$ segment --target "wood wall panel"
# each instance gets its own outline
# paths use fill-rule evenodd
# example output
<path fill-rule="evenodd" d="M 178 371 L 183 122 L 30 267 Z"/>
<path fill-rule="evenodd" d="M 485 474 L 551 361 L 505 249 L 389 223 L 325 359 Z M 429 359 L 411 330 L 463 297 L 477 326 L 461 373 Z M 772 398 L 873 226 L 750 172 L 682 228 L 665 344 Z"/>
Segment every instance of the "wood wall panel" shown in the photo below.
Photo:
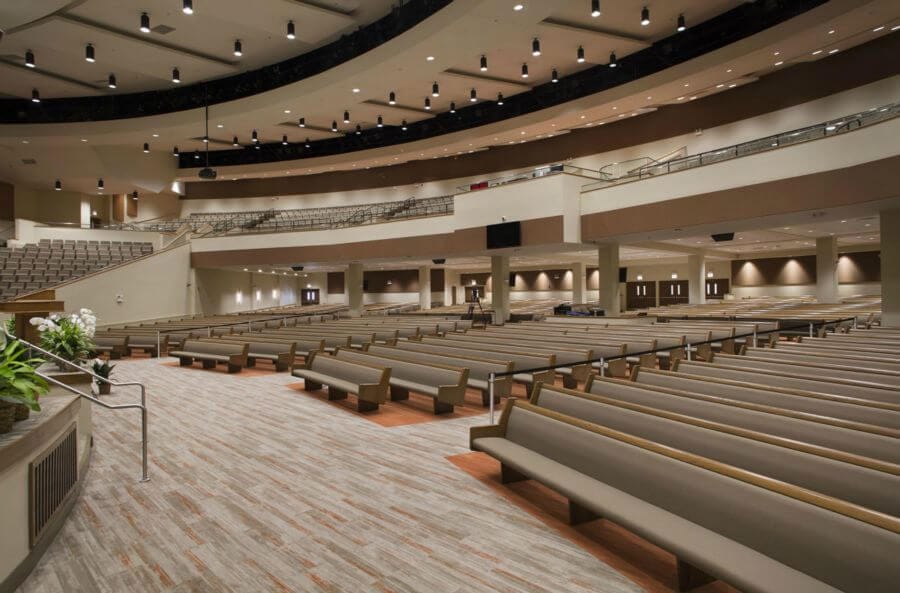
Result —
<path fill-rule="evenodd" d="M 431 292 L 443 292 L 445 287 L 445 273 L 443 268 L 432 268 L 430 271 L 430 276 Z"/>
<path fill-rule="evenodd" d="M 327 272 L 327 294 L 344 294 L 345 290 L 345 272 Z"/>
<path fill-rule="evenodd" d="M 846 284 L 855 284 L 881 282 L 881 255 L 879 251 L 871 251 L 867 252 L 861 252 L 840 254 L 837 269 L 839 283 Z"/>
<path fill-rule="evenodd" d="M 125 194 L 117 194 L 113 196 L 113 221 L 121 223 L 125 222 L 126 202 L 128 199 Z"/>
<path fill-rule="evenodd" d="M 748 260 L 735 260 L 731 261 L 732 277 L 732 284 L 737 287 L 782 286 L 814 284 L 816 281 L 816 256 L 808 256 L 769 258 L 764 258 Z"/>
<path fill-rule="evenodd" d="M 14 185 L 0 181 L 0 220 L 11 221 L 15 219 Z"/>

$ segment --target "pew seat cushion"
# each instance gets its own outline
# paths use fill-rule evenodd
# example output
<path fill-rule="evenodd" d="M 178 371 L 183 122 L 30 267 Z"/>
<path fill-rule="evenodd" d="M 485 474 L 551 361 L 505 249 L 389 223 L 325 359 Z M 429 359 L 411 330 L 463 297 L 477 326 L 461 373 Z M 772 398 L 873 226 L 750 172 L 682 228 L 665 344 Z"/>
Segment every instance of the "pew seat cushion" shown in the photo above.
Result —
<path fill-rule="evenodd" d="M 601 517 L 626 526 L 635 533 L 651 541 L 682 559 L 702 568 L 747 591 L 807 593 L 838 593 L 839 590 L 739 543 L 620 490 L 615 488 L 502 437 L 476 438 L 472 447 L 489 454 L 517 471 L 534 479 Z"/>

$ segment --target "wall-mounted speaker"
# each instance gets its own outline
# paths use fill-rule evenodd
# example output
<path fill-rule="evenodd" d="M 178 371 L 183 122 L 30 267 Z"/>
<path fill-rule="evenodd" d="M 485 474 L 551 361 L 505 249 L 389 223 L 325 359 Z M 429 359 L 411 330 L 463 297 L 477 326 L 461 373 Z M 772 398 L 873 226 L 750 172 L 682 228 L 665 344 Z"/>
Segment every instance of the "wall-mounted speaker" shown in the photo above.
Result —
<path fill-rule="evenodd" d="M 304 266 L 300 265 L 292 265 L 291 267 L 293 271 L 302 271 L 304 270 Z"/>
<path fill-rule="evenodd" d="M 441 265 L 445 263 L 447 259 L 443 258 L 435 258 L 437 259 L 432 259 L 432 262 L 436 265 Z"/>
<path fill-rule="evenodd" d="M 720 242 L 733 241 L 735 233 L 733 232 L 726 233 L 712 234 L 711 237 L 715 242 Z"/>

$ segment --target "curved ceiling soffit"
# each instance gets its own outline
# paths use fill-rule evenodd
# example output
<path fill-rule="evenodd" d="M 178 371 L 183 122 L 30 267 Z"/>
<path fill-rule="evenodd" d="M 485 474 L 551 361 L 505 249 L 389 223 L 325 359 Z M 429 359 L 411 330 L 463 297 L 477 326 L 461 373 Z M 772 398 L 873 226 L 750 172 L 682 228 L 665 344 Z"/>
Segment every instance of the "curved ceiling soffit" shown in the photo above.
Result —
<path fill-rule="evenodd" d="M 410 143 L 492 124 L 566 103 L 629 83 L 706 54 L 746 38 L 824 4 L 828 0 L 783 0 L 775 3 L 762 2 L 748 3 L 691 28 L 686 32 L 676 34 L 655 43 L 650 47 L 620 59 L 615 69 L 599 65 L 559 79 L 558 83 L 547 83 L 506 99 L 502 109 L 492 100 L 458 108 L 455 113 L 443 113 L 434 118 L 409 124 L 405 130 L 399 127 L 374 128 L 342 137 L 284 146 L 280 143 L 264 144 L 230 150 L 210 152 L 210 166 L 230 166 L 259 164 L 325 157 Z M 191 169 L 196 167 L 191 153 L 183 153 L 179 159 L 179 169 Z"/>
<path fill-rule="evenodd" d="M 190 110 L 251 97 L 304 80 L 350 61 L 403 34 L 451 3 L 453 0 L 417 0 L 397 7 L 384 17 L 329 44 L 286 60 L 257 69 L 218 79 L 172 89 L 96 97 L 44 99 L 37 105 L 28 99 L 0 99 L 0 124 L 29 124 L 94 122 L 146 117 Z"/>

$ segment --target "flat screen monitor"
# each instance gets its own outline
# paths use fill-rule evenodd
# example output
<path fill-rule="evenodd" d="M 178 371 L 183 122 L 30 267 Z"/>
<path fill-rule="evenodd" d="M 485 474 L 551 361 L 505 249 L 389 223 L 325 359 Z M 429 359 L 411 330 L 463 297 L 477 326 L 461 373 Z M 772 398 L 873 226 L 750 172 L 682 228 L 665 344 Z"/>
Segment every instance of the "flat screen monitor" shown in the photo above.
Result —
<path fill-rule="evenodd" d="M 486 243 L 487 249 L 496 249 L 512 247 L 516 247 L 521 245 L 521 223 L 517 221 L 491 225 L 486 226 Z"/>

